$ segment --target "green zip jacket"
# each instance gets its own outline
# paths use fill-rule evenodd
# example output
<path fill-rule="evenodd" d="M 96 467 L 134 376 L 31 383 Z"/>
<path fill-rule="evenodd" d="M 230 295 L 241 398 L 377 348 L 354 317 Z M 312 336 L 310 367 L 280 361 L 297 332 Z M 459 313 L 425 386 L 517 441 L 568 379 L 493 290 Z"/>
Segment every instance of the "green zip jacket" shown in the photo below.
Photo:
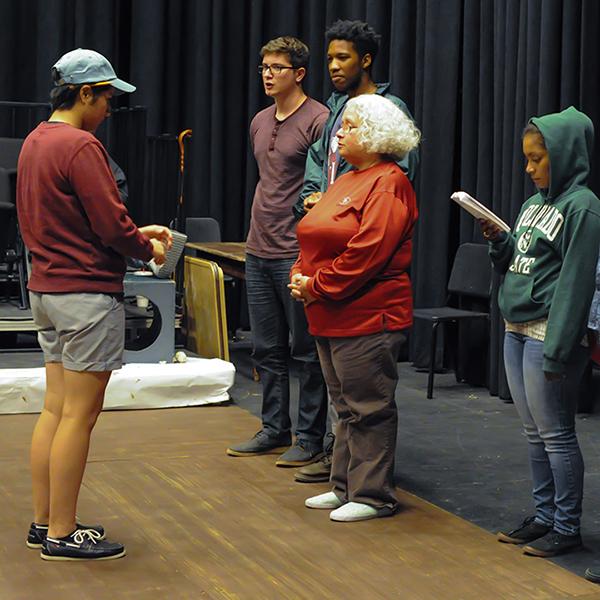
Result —
<path fill-rule="evenodd" d="M 550 157 L 550 182 L 548 190 L 540 190 L 524 203 L 512 232 L 491 243 L 490 254 L 497 271 L 506 275 L 499 291 L 498 302 L 503 316 L 509 322 L 518 323 L 547 318 L 543 370 L 548 372 L 563 373 L 573 351 L 581 342 L 585 334 L 591 300 L 595 289 L 595 271 L 600 241 L 600 201 L 587 186 L 593 140 L 593 125 L 588 116 L 572 107 L 560 112 L 530 119 L 542 134 Z"/>
<path fill-rule="evenodd" d="M 299 219 L 306 214 L 303 204 L 304 199 L 314 192 L 319 191 L 325 191 L 327 179 L 327 159 L 330 139 L 334 125 L 349 99 L 349 95 L 334 91 L 326 102 L 330 112 L 321 136 L 310 148 L 307 156 L 303 186 L 298 200 L 292 209 Z M 416 174 L 419 160 L 418 148 L 416 148 L 397 163 L 412 183 Z M 405 103 L 399 98 L 389 92 L 390 83 L 377 84 L 376 93 L 390 100 L 397 106 L 409 117 L 414 120 Z M 337 177 L 355 168 L 340 157 L 340 161 L 337 171 Z"/>

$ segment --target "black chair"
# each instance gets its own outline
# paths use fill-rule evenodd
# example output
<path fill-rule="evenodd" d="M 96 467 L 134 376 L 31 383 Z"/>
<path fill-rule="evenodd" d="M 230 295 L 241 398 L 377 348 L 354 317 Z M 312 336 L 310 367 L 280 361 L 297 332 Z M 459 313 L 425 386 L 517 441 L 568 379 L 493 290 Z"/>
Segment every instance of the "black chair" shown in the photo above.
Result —
<path fill-rule="evenodd" d="M 0 167 L 7 168 L 16 169 L 19 154 L 24 140 L 19 138 L 12 138 L 0 137 Z"/>
<path fill-rule="evenodd" d="M 20 298 L 19 308 L 24 309 L 29 308 L 29 300 L 26 287 L 27 280 L 26 253 L 19 231 L 16 214 L 16 180 L 18 157 L 23 143 L 22 139 L 0 137 L 0 279 L 6 283 L 6 297 L 10 296 L 10 289 L 13 281 L 18 281 Z"/>
<path fill-rule="evenodd" d="M 6 286 L 6 298 L 10 299 L 10 289 L 13 282 L 17 281 L 19 286 L 19 309 L 29 309 L 29 300 L 27 290 L 27 274 L 25 248 L 19 233 L 15 203 L 0 201 L 0 280 L 4 281 Z"/>
<path fill-rule="evenodd" d="M 456 296 L 460 299 L 464 297 L 471 297 L 485 300 L 489 303 L 491 288 L 492 276 L 491 261 L 488 254 L 488 246 L 482 244 L 465 243 L 459 247 L 455 257 L 447 288 L 448 296 L 445 306 L 433 308 L 420 308 L 414 309 L 413 314 L 414 319 L 427 321 L 432 324 L 431 329 L 428 385 L 427 390 L 427 398 L 432 399 L 433 389 L 438 325 L 446 323 L 457 323 L 463 321 L 489 318 L 489 313 L 462 309 L 448 306 L 452 296 Z"/>
<path fill-rule="evenodd" d="M 0 180 L 0 201 L 11 202 L 15 203 L 15 194 L 16 180 L 18 157 L 23 143 L 23 139 L 0 137 Z"/>
<path fill-rule="evenodd" d="M 9 202 L 15 204 L 16 198 L 16 181 L 18 157 L 23 143 L 23 139 L 0 137 L 0 201 L 5 202 Z"/>
<path fill-rule="evenodd" d="M 188 242 L 221 242 L 221 233 L 219 224 L 216 219 L 209 217 L 188 217 L 185 221 L 185 232 L 188 237 Z"/>
<path fill-rule="evenodd" d="M 209 217 L 187 217 L 185 220 L 185 226 L 184 230 L 177 227 L 177 219 L 172 220 L 169 224 L 170 229 L 178 230 L 187 235 L 187 242 L 221 242 L 221 236 L 220 225 L 216 219 Z M 183 261 L 178 266 L 179 270 L 176 279 L 183 281 Z M 188 248 L 184 248 L 184 256 L 195 256 L 195 252 Z M 225 282 L 229 276 L 225 276 Z"/>
<path fill-rule="evenodd" d="M 188 238 L 187 242 L 221 242 L 221 232 L 219 223 L 216 219 L 209 217 L 187 217 L 185 221 L 185 233 Z M 230 275 L 224 275 L 224 282 L 234 286 L 235 281 Z M 194 251 L 190 249 L 186 249 L 185 254 L 191 256 L 195 255 Z"/>

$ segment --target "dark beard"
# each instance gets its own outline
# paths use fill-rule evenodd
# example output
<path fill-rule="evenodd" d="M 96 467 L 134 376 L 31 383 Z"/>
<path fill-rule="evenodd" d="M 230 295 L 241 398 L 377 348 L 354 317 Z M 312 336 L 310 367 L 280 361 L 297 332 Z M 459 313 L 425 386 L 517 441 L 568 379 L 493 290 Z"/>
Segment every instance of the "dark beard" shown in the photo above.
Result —
<path fill-rule="evenodd" d="M 358 73 L 353 79 L 347 79 L 346 84 L 343 89 L 337 90 L 340 92 L 349 95 L 350 92 L 357 90 L 360 85 L 362 78 L 362 72 Z"/>

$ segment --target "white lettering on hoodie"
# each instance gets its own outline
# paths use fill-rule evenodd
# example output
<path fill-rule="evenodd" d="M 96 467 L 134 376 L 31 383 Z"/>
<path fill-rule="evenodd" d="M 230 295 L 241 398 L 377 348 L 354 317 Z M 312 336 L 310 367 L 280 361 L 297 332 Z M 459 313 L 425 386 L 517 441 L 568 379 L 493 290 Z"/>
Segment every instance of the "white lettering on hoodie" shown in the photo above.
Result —
<path fill-rule="evenodd" d="M 534 229 L 539 231 L 551 242 L 555 239 L 561 229 L 564 222 L 564 218 L 560 211 L 551 205 L 545 204 L 535 204 L 527 208 L 523 213 L 515 228 L 515 232 L 524 227 L 528 229 L 519 236 L 517 243 L 517 248 L 520 253 L 516 255 L 509 269 L 512 272 L 525 275 L 529 275 L 535 262 L 535 257 L 530 257 L 524 256 L 527 252 L 532 240 L 532 234 Z"/>
<path fill-rule="evenodd" d="M 564 222 L 564 217 L 554 206 L 546 204 L 537 204 L 529 207 L 525 210 L 519 221 L 515 230 L 517 231 L 522 227 L 532 227 L 538 230 L 546 236 L 549 241 L 553 241 L 558 234 Z"/>

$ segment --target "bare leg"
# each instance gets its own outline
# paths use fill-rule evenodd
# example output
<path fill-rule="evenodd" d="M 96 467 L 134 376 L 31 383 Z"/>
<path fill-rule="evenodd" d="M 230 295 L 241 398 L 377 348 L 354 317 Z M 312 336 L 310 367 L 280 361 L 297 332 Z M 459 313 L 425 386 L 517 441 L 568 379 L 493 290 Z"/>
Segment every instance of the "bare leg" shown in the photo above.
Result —
<path fill-rule="evenodd" d="M 75 528 L 75 518 L 78 495 L 87 459 L 91 432 L 102 409 L 104 393 L 112 372 L 78 372 L 64 369 L 64 387 L 65 391 L 62 415 L 52 443 L 50 454 L 50 502 L 49 537 L 62 537 L 72 533 Z"/>
<path fill-rule="evenodd" d="M 46 389 L 44 405 L 33 432 L 30 455 L 32 480 L 34 515 L 34 522 L 41 524 L 48 524 L 49 520 L 49 459 L 52 442 L 62 414 L 64 391 L 63 368 L 62 363 L 46 363 Z"/>

